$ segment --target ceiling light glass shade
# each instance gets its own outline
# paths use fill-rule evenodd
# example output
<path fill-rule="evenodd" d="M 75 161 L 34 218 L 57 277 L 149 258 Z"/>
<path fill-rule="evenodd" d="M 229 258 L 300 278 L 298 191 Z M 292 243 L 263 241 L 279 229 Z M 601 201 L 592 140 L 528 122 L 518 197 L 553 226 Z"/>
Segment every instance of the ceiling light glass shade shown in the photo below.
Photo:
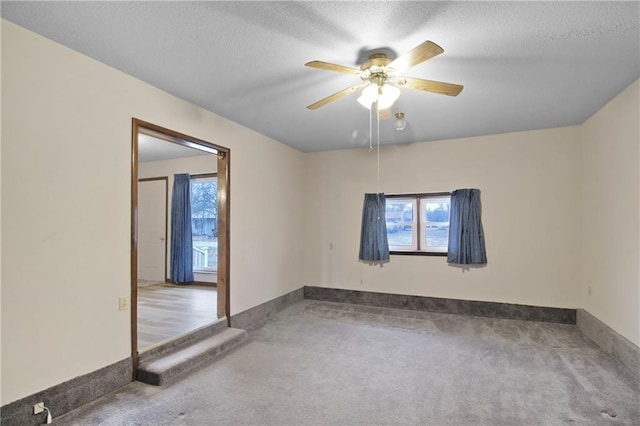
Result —
<path fill-rule="evenodd" d="M 378 94 L 378 85 L 372 84 L 363 89 L 361 96 L 357 99 L 360 104 L 369 109 L 370 109 L 372 104 L 377 100 Z"/>
<path fill-rule="evenodd" d="M 369 110 L 374 102 L 378 101 L 378 109 L 381 110 L 391 107 L 395 101 L 399 98 L 400 90 L 396 87 L 385 83 L 378 91 L 378 85 L 372 84 L 363 89 L 361 96 L 356 100 L 362 105 Z"/>
<path fill-rule="evenodd" d="M 399 112 L 395 114 L 394 128 L 398 131 L 401 131 L 405 129 L 407 125 L 407 122 L 403 112 Z"/>

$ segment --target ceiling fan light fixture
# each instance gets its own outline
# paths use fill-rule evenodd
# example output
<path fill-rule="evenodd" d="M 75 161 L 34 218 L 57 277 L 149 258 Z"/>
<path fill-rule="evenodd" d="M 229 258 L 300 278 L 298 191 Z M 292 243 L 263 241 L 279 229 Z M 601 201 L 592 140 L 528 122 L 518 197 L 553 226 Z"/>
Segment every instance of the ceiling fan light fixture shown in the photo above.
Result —
<path fill-rule="evenodd" d="M 394 102 L 398 99 L 400 95 L 400 90 L 396 87 L 388 84 L 384 84 L 382 88 L 382 94 L 378 97 L 379 107 L 381 109 L 386 109 L 392 106 Z"/>
<path fill-rule="evenodd" d="M 391 107 L 395 101 L 400 97 L 400 90 L 396 87 L 389 84 L 385 84 L 380 87 L 376 84 L 372 84 L 363 89 L 362 94 L 357 100 L 361 105 L 370 110 L 372 105 L 377 99 L 378 103 L 378 109 L 381 110 Z"/>
<path fill-rule="evenodd" d="M 370 84 L 362 90 L 362 94 L 357 100 L 360 104 L 366 108 L 370 109 L 372 104 L 377 100 L 378 96 L 378 86 L 374 84 Z"/>

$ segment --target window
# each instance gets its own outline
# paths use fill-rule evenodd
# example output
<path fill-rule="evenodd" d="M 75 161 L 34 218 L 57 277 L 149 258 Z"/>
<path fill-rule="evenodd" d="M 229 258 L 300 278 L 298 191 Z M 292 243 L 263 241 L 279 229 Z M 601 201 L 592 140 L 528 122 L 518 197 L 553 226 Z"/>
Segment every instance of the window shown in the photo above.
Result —
<path fill-rule="evenodd" d="M 192 244 L 193 248 L 193 268 L 194 272 L 204 272 L 204 273 L 217 271 L 217 250 L 218 246 L 217 217 L 217 179 L 216 174 L 192 175 L 191 184 Z"/>
<path fill-rule="evenodd" d="M 447 255 L 449 226 L 450 193 L 431 194 L 386 195 L 386 221 L 390 254 Z"/>

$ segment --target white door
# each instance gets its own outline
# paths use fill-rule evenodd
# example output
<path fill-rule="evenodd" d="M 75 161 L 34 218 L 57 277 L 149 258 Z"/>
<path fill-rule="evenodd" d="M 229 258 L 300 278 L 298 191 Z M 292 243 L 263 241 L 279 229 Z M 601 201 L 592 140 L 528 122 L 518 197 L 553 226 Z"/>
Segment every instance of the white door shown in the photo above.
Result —
<path fill-rule="evenodd" d="M 139 282 L 153 283 L 158 282 L 165 282 L 166 234 L 167 206 L 166 202 L 167 192 L 167 180 L 158 180 L 142 181 L 138 182 L 138 278 Z"/>

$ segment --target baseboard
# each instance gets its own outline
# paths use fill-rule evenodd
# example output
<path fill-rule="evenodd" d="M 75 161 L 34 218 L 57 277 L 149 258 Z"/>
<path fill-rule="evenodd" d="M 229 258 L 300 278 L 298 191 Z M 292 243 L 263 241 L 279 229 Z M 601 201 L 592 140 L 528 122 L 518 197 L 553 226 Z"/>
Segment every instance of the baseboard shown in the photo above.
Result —
<path fill-rule="evenodd" d="M 188 283 L 192 285 L 201 286 L 212 287 L 217 288 L 217 283 L 212 282 L 200 281 L 195 281 Z"/>
<path fill-rule="evenodd" d="M 583 334 L 599 346 L 602 350 L 610 355 L 621 364 L 625 366 L 636 379 L 640 381 L 640 348 L 595 317 L 587 311 L 583 309 L 577 309 L 577 325 Z"/>
<path fill-rule="evenodd" d="M 128 358 L 92 372 L 72 379 L 18 400 L 1 407 L 0 425 L 23 426 L 40 425 L 46 423 L 46 412 L 37 415 L 33 415 L 33 406 L 39 402 L 43 402 L 50 411 L 54 419 L 101 397 L 132 382 L 132 359 Z"/>
<path fill-rule="evenodd" d="M 212 287 L 216 287 L 217 289 L 217 282 L 198 281 L 194 281 L 179 283 L 177 283 L 169 279 L 165 279 L 165 283 L 177 285 L 194 285 Z"/>
<path fill-rule="evenodd" d="M 468 315 L 484 317 L 548 322 L 567 324 L 576 324 L 576 309 L 555 308 L 492 302 L 475 301 L 382 293 L 310 286 L 304 286 L 304 298 L 307 299 L 392 308 L 443 313 Z"/>
<path fill-rule="evenodd" d="M 247 329 L 255 326 L 263 322 L 274 314 L 291 305 L 303 300 L 304 295 L 303 287 L 256 306 L 240 313 L 231 316 L 231 328 Z"/>

